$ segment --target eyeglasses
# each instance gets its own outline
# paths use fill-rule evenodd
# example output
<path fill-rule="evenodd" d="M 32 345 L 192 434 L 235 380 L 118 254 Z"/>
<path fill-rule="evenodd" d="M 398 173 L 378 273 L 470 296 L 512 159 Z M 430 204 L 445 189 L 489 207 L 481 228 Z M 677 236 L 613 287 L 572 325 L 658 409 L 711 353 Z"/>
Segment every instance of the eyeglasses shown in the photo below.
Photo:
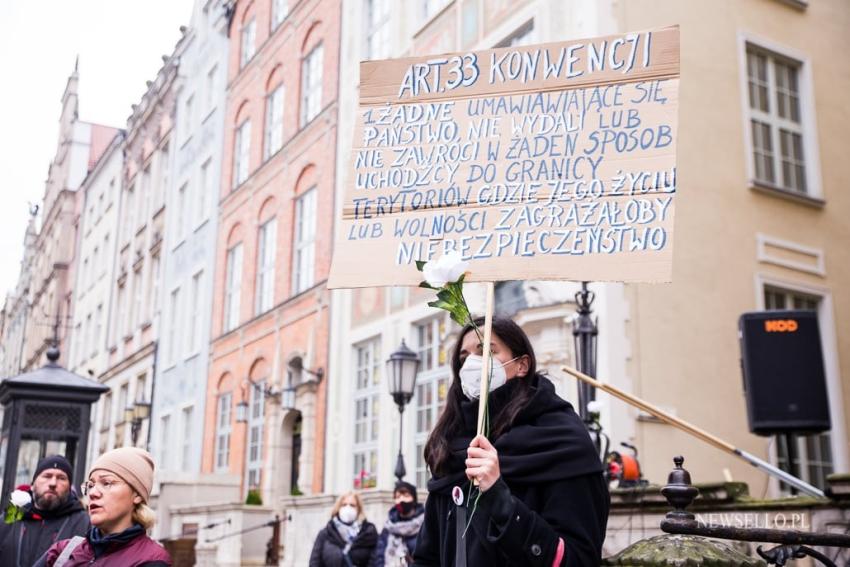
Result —
<path fill-rule="evenodd" d="M 81 484 L 81 492 L 83 496 L 87 496 L 96 486 L 101 493 L 110 491 L 117 485 L 124 484 L 120 481 L 107 479 L 105 480 L 100 480 L 96 482 L 89 481 Z"/>

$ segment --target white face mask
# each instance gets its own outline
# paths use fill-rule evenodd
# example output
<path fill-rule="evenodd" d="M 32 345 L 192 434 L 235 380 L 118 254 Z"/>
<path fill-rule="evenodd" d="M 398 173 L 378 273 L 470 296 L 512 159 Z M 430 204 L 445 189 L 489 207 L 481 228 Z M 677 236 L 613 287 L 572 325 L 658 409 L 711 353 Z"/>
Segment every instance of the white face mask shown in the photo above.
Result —
<path fill-rule="evenodd" d="M 467 356 L 459 373 L 462 389 L 465 396 L 469 399 L 473 400 L 480 398 L 481 384 L 481 371 L 483 364 L 483 359 L 481 355 L 470 355 Z M 506 373 L 503 367 L 512 362 L 520 357 L 516 357 L 508 361 L 499 365 L 493 365 L 489 383 L 489 391 L 491 392 L 505 384 L 507 380 Z M 495 359 L 491 355 L 491 362 Z"/>
<path fill-rule="evenodd" d="M 350 505 L 345 505 L 340 508 L 338 514 L 339 520 L 346 524 L 351 524 L 356 520 L 357 516 L 357 511 L 355 507 Z"/>

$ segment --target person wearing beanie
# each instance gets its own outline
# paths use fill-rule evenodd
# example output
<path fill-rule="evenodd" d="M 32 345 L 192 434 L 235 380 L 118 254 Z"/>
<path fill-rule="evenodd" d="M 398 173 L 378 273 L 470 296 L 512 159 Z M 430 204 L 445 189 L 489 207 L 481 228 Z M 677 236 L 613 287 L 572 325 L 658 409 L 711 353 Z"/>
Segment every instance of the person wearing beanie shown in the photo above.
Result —
<path fill-rule="evenodd" d="M 418 503 L 416 486 L 400 480 L 395 486 L 393 496 L 395 505 L 389 510 L 388 518 L 380 535 L 374 552 L 372 564 L 376 567 L 405 567 L 412 564 L 417 538 L 424 519 L 424 507 Z"/>
<path fill-rule="evenodd" d="M 132 567 L 169 567 L 173 564 L 167 551 L 147 536 L 147 530 L 154 524 L 154 516 L 147 504 L 152 489 L 155 465 L 148 451 L 133 447 L 122 447 L 104 453 L 91 466 L 87 481 L 82 484 L 82 494 L 88 498 L 88 511 L 91 527 L 84 538 L 74 538 L 55 543 L 32 567 L 77 567 L 85 565 Z"/>
<path fill-rule="evenodd" d="M 4 567 L 30 567 L 55 541 L 86 534 L 89 528 L 89 517 L 72 488 L 72 466 L 64 456 L 52 455 L 39 460 L 30 486 L 22 485 L 13 494 L 11 502 L 23 510 L 21 519 L 10 524 L 0 523 L 0 564 Z"/>

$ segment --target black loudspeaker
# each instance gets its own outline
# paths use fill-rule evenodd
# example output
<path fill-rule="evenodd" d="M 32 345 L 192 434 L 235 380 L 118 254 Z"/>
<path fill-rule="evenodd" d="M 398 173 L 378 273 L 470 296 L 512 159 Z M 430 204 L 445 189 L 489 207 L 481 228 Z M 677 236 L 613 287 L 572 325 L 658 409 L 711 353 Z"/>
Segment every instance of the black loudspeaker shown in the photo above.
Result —
<path fill-rule="evenodd" d="M 747 403 L 749 428 L 752 433 L 765 436 L 780 433 L 815 433 L 829 430 L 831 426 L 821 343 L 816 311 L 785 310 L 744 313 L 738 320 L 745 394 Z"/>

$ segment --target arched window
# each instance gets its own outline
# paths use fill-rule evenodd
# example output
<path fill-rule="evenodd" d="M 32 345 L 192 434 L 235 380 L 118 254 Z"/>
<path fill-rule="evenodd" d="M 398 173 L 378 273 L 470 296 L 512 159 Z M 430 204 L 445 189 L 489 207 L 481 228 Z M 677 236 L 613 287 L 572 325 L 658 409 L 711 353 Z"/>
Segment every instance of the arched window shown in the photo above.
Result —
<path fill-rule="evenodd" d="M 232 428 L 232 409 L 233 403 L 232 384 L 233 380 L 229 373 L 226 373 L 221 376 L 217 389 L 218 393 L 216 400 L 215 443 L 215 467 L 216 471 L 227 471 L 229 467 L 230 447 L 230 440 Z"/>
<path fill-rule="evenodd" d="M 258 240 L 256 264 L 255 309 L 255 316 L 263 313 L 271 308 L 274 303 L 277 227 L 277 201 L 273 198 L 268 198 L 261 208 L 259 217 Z"/>
<path fill-rule="evenodd" d="M 236 225 L 231 231 L 228 241 L 225 263 L 225 290 L 223 318 L 223 332 L 227 332 L 237 327 L 239 323 L 241 296 L 243 245 L 241 238 L 241 226 Z"/>
<path fill-rule="evenodd" d="M 276 154 L 282 147 L 284 138 L 284 102 L 285 92 L 282 77 L 282 67 L 278 65 L 270 75 L 266 90 L 264 138 L 263 156 L 265 160 Z"/>
<path fill-rule="evenodd" d="M 301 98 L 300 126 L 304 127 L 318 115 L 322 108 L 323 55 L 323 47 L 320 37 L 321 23 L 317 22 L 309 30 L 302 45 Z"/>
<path fill-rule="evenodd" d="M 233 189 L 237 188 L 248 178 L 250 171 L 251 122 L 248 110 L 248 105 L 246 100 L 241 106 L 236 116 L 235 127 L 233 151 L 233 181 L 232 185 Z"/>
<path fill-rule="evenodd" d="M 256 52 L 256 18 L 254 14 L 254 6 L 252 2 L 246 8 L 243 14 L 240 39 L 240 69 L 244 68 L 247 63 L 251 60 Z"/>

